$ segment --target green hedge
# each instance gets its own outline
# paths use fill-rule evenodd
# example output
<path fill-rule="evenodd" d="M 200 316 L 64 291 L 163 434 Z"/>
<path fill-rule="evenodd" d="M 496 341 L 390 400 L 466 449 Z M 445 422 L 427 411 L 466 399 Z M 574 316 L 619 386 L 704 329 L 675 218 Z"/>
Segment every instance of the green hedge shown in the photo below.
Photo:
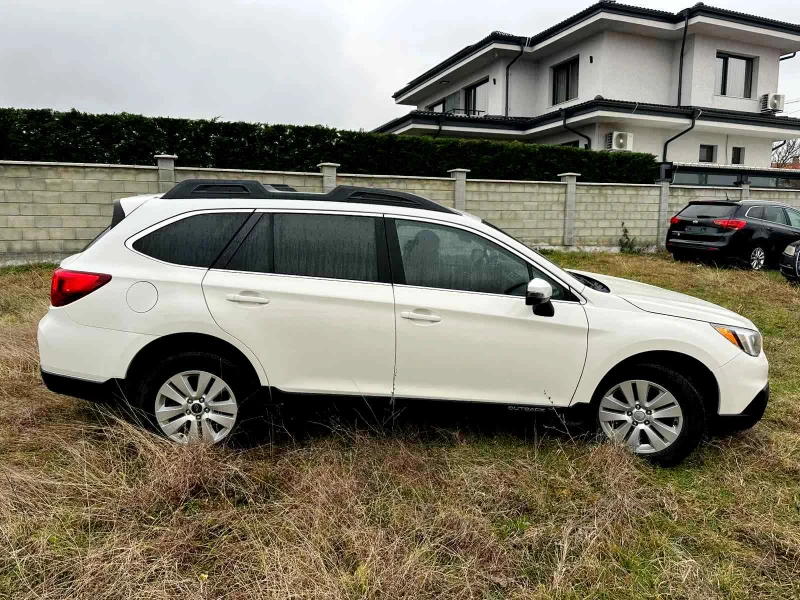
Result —
<path fill-rule="evenodd" d="M 153 165 L 155 153 L 175 153 L 181 166 L 302 171 L 316 171 L 319 162 L 341 163 L 340 172 L 427 176 L 445 176 L 449 168 L 470 168 L 470 178 L 554 180 L 559 172 L 581 172 L 581 182 L 653 183 L 658 173 L 655 158 L 649 154 L 594 152 L 569 147 L 536 145 L 528 143 L 403 136 L 339 130 L 321 126 L 300 126 L 151 117 L 131 114 L 90 114 L 74 111 L 0 109 L 0 159 L 11 160 Z"/>

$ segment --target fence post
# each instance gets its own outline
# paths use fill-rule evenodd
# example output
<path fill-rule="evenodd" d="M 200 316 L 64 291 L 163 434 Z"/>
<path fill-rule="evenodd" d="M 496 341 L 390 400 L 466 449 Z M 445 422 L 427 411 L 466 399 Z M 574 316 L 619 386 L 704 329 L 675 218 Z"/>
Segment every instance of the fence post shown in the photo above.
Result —
<path fill-rule="evenodd" d="M 666 247 L 666 228 L 669 215 L 670 179 L 662 179 L 657 182 L 660 186 L 657 228 L 656 235 L 656 245 L 658 249 L 662 249 Z"/>
<path fill-rule="evenodd" d="M 574 246 L 575 230 L 576 200 L 577 179 L 581 175 L 578 173 L 569 172 L 556 175 L 567 185 L 566 190 L 565 208 L 564 215 L 563 246 Z"/>
<path fill-rule="evenodd" d="M 337 185 L 337 168 L 341 165 L 338 163 L 328 162 L 324 162 L 317 165 L 321 172 L 323 180 L 323 191 L 326 193 L 334 189 Z"/>
<path fill-rule="evenodd" d="M 177 159 L 177 155 L 165 154 L 158 154 L 153 157 L 157 160 L 159 191 L 161 193 L 165 193 L 171 189 L 175 184 L 175 160 Z"/>
<path fill-rule="evenodd" d="M 744 200 L 750 199 L 751 183 L 748 181 L 743 181 L 741 184 L 741 199 Z"/>
<path fill-rule="evenodd" d="M 454 207 L 458 210 L 466 211 L 466 178 L 471 169 L 457 168 L 453 169 L 447 171 L 455 181 L 454 198 Z"/>

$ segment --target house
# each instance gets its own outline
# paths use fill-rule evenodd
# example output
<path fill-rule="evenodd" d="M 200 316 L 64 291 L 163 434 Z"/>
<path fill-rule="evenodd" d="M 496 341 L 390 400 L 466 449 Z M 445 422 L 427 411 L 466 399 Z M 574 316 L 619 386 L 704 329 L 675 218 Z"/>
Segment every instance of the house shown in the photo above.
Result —
<path fill-rule="evenodd" d="M 598 150 L 629 150 L 652 153 L 661 161 L 770 168 L 772 142 L 800 137 L 800 119 L 782 116 L 784 98 L 777 87 L 780 64 L 800 51 L 800 26 L 699 4 L 676 13 L 625 5 L 605 0 L 532 37 L 495 32 L 458 52 L 417 77 L 394 94 L 395 103 L 416 107 L 406 115 L 380 126 L 374 131 L 399 134 L 490 138 L 585 147 Z"/>

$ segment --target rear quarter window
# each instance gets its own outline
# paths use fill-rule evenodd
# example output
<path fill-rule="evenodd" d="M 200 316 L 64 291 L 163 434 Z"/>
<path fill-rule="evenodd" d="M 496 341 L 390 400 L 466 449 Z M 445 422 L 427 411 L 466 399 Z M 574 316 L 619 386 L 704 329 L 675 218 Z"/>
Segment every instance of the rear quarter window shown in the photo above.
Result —
<path fill-rule="evenodd" d="M 179 265 L 208 268 L 221 253 L 249 216 L 250 212 L 238 213 L 209 213 L 191 216 L 168 224 L 144 236 L 133 243 L 134 249 L 148 256 L 162 261 Z"/>
<path fill-rule="evenodd" d="M 719 218 L 732 216 L 738 209 L 740 205 L 731 204 L 710 203 L 706 204 L 690 204 L 679 213 L 679 216 L 687 218 Z"/>

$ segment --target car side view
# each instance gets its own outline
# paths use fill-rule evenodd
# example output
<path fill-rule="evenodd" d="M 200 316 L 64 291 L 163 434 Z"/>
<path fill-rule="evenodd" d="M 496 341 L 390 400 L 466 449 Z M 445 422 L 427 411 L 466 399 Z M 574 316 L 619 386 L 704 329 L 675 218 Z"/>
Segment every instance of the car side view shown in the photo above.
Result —
<path fill-rule="evenodd" d="M 745 264 L 754 270 L 777 266 L 781 253 L 787 245 L 800 239 L 800 211 L 785 204 L 752 200 L 734 201 L 692 201 L 671 219 L 667 235 L 666 247 L 677 260 L 701 257 L 717 260 L 731 260 Z"/>
<path fill-rule="evenodd" d="M 678 463 L 695 448 L 708 428 L 748 429 L 762 417 L 769 396 L 768 367 L 759 332 L 750 320 L 708 302 L 648 285 L 603 275 L 565 270 L 481 219 L 405 192 L 340 186 L 325 194 L 302 193 L 249 181 L 187 180 L 163 194 L 117 200 L 111 225 L 82 252 L 64 260 L 53 275 L 50 308 L 37 330 L 43 381 L 53 391 L 88 398 L 107 396 L 115 389 L 150 417 L 155 430 L 178 442 L 201 440 L 215 443 L 226 439 L 246 415 L 259 412 L 270 395 L 278 392 L 494 403 L 525 407 L 576 408 L 609 438 L 660 464 Z"/>

